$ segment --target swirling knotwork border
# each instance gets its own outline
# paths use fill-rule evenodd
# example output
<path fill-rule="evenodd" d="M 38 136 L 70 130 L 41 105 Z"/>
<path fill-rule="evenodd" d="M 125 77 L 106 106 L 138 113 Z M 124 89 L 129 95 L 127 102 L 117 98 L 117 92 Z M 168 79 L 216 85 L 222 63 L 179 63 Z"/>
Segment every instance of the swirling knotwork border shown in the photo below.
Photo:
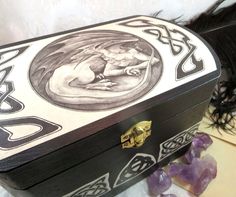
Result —
<path fill-rule="evenodd" d="M 191 143 L 193 137 L 197 130 L 199 126 L 199 122 L 191 127 L 185 130 L 180 133 L 165 141 L 160 144 L 160 149 L 159 153 L 158 162 L 159 162 L 177 151 L 181 148 L 185 146 L 190 143 Z"/>

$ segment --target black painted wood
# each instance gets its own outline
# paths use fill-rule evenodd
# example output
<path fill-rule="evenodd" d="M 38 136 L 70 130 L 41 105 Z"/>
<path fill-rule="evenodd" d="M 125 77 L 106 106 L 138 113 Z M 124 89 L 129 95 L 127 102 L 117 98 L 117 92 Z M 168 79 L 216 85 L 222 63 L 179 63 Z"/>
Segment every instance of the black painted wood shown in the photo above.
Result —
<path fill-rule="evenodd" d="M 8 187 L 7 189 L 11 191 L 14 196 L 19 197 L 25 197 L 32 196 L 39 197 L 43 196 L 47 197 L 56 196 L 63 196 L 92 181 L 105 174 L 109 173 L 109 186 L 114 189 L 105 195 L 109 196 L 113 196 L 127 188 L 131 185 L 142 179 L 154 171 L 159 166 L 163 166 L 185 152 L 188 144 L 185 145 L 178 150 L 167 157 L 160 162 L 156 163 L 149 169 L 139 174 L 132 179 L 117 187 L 113 188 L 118 175 L 124 166 L 137 154 L 142 153 L 149 154 L 155 157 L 156 161 L 158 158 L 160 149 L 159 145 L 167 139 L 179 134 L 182 131 L 186 130 L 194 124 L 198 123 L 202 118 L 203 113 L 208 105 L 209 100 L 207 100 L 165 121 L 161 124 L 156 120 L 157 116 L 155 113 L 148 117 L 153 121 L 152 132 L 152 137 L 147 139 L 147 142 L 142 147 L 134 149 L 121 149 L 121 144 L 105 152 L 77 165 L 50 178 L 25 190 L 17 190 Z"/>
<path fill-rule="evenodd" d="M 152 102 L 146 103 L 144 103 L 143 109 L 147 110 L 139 114 L 134 115 L 127 119 L 82 140 L 78 141 L 58 150 L 48 154 L 41 158 L 32 160 L 32 161 L 8 171 L 0 174 L 0 179 L 2 183 L 17 189 L 23 189 L 47 179 L 48 178 L 91 158 L 120 144 L 120 136 L 129 128 L 136 123 L 145 119 L 148 119 L 153 116 L 159 124 L 161 124 L 177 114 L 181 113 L 194 105 L 195 105 L 208 99 L 208 94 L 203 94 L 203 92 L 211 92 L 216 82 L 216 78 L 206 84 L 192 89 L 186 92 L 182 91 L 177 95 L 169 99 L 163 98 L 167 100 L 164 101 L 158 98 L 154 98 Z M 61 140 L 56 138 L 55 144 L 44 144 L 40 145 L 32 150 L 28 150 L 19 154 L 12 160 L 16 166 L 18 159 L 21 163 L 24 158 L 27 160 L 36 153 L 37 147 L 39 153 L 43 150 L 50 149 L 50 147 L 68 140 L 63 135 Z M 149 110 L 147 105 L 153 102 L 161 102 L 162 102 Z M 74 131 L 70 135 L 73 140 L 78 132 Z M 6 160 L 5 164 L 9 169 L 10 162 L 12 161 Z M 122 113 L 119 118 L 122 119 Z M 113 118 L 109 121 L 113 122 Z"/>

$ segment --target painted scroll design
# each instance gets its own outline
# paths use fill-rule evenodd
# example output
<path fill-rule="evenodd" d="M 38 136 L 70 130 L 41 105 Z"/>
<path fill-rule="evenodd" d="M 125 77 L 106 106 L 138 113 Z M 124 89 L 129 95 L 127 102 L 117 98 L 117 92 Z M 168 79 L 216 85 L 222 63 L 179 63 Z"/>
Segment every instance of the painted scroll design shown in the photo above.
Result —
<path fill-rule="evenodd" d="M 153 29 L 143 30 L 151 34 L 156 35 L 158 40 L 162 43 L 166 45 L 169 45 L 172 55 L 177 56 L 183 52 L 185 47 L 181 46 L 184 44 L 187 49 L 187 50 L 180 61 L 177 66 L 176 77 L 177 80 L 181 79 L 187 76 L 200 71 L 203 70 L 203 62 L 201 59 L 197 60 L 195 55 L 194 53 L 196 50 L 196 45 L 192 44 L 190 39 L 187 35 L 180 31 L 175 29 L 169 29 L 167 26 L 163 25 L 157 25 L 158 27 L 162 29 L 163 30 L 161 31 L 157 29 Z M 195 68 L 190 70 L 191 71 L 186 71 L 184 70 L 184 66 L 185 64 L 189 59 L 191 63 L 195 65 Z M 181 35 L 181 39 L 180 40 L 179 35 Z M 165 32 L 163 35 L 162 31 L 164 31 Z"/>
<path fill-rule="evenodd" d="M 32 116 L 25 117 L 15 118 L 0 120 L 0 150 L 6 151 L 17 148 L 33 141 L 41 138 L 58 131 L 61 130 L 62 127 L 59 125 L 44 119 L 38 117 Z M 0 52 L 0 115 L 15 113 L 20 111 L 24 109 L 24 104 L 20 101 L 11 95 L 15 90 L 14 81 L 8 80 L 8 78 L 14 68 L 14 65 L 6 65 L 10 62 L 21 55 L 22 55 L 29 46 L 21 47 Z M 19 127 L 24 128 L 24 131 L 29 134 L 19 137 L 15 137 L 14 132 L 17 132 Z M 37 128 L 35 131 L 30 133 L 28 129 L 28 125 L 29 126 Z"/>
<path fill-rule="evenodd" d="M 137 153 L 127 164 L 121 171 L 116 179 L 116 180 L 113 187 L 117 187 L 127 182 L 141 174 L 147 170 L 155 164 L 156 164 L 156 160 L 154 156 L 149 154 L 143 153 Z"/>
<path fill-rule="evenodd" d="M 158 162 L 159 162 L 167 157 L 171 155 L 177 151 L 191 142 L 195 134 L 198 129 L 199 125 L 199 123 L 196 124 L 188 129 L 183 131 L 175 136 L 165 141 L 160 144 L 160 149 L 159 153 Z"/>
<path fill-rule="evenodd" d="M 61 129 L 61 126 L 59 125 L 44 119 L 38 117 L 28 116 L 30 117 L 13 118 L 15 119 L 0 120 L 0 149 L 3 150 L 7 150 L 14 149 L 20 146 L 22 146 L 28 143 L 46 136 Z M 16 138 L 12 138 L 14 137 L 13 133 L 14 129 L 18 126 L 22 126 L 26 132 L 28 128 L 28 126 L 33 126 L 38 128 L 37 130 L 32 133 L 31 134 Z M 7 129 L 11 127 L 11 130 Z"/>
<path fill-rule="evenodd" d="M 86 184 L 74 191 L 69 194 L 68 194 L 62 197 L 96 197 L 101 196 L 105 194 L 111 190 L 109 183 L 109 173 L 106 174 L 93 181 Z"/>
<path fill-rule="evenodd" d="M 0 52 L 0 66 L 8 62 L 21 55 L 29 46 L 24 46 L 19 48 L 13 49 L 12 49 Z"/>
<path fill-rule="evenodd" d="M 174 56 L 178 56 L 182 53 L 182 57 L 176 67 L 176 80 L 180 80 L 186 77 L 199 72 L 203 70 L 204 69 L 203 60 L 201 59 L 197 59 L 195 53 L 197 46 L 192 43 L 191 44 L 191 39 L 186 34 L 181 31 L 177 30 L 176 28 L 172 28 L 172 29 L 165 25 L 158 23 L 156 24 L 151 21 L 142 19 L 134 19 L 136 20 L 132 20 L 122 23 L 118 24 L 124 26 L 138 28 L 147 27 L 151 27 L 143 30 L 143 31 L 149 34 L 156 36 L 156 39 L 163 44 L 169 46 L 172 55 Z M 194 66 L 193 68 L 189 70 L 185 70 L 185 66 L 186 62 L 188 62 Z"/>
<path fill-rule="evenodd" d="M 1 91 L 0 92 L 0 113 L 5 114 L 12 113 L 20 111 L 24 109 L 24 104 L 18 100 L 11 96 L 11 93 L 15 91 L 14 85 L 13 81 L 8 81 L 7 78 L 11 71 L 13 67 L 14 66 L 9 66 L 0 70 L 0 89 L 6 89 Z M 8 108 L 4 108 L 4 103 L 7 107 Z"/>
<path fill-rule="evenodd" d="M 10 95 L 15 91 L 14 85 L 13 81 L 6 80 L 13 68 L 12 64 L 11 66 L 3 67 L 3 65 L 17 57 L 21 55 L 28 47 L 29 46 L 25 46 L 19 48 L 8 50 L 1 52 L 0 53 L 0 114 L 6 114 L 11 113 L 18 112 L 24 109 L 24 104 L 20 101 Z"/>
<path fill-rule="evenodd" d="M 112 30 L 94 30 L 79 32 L 66 36 L 54 41 L 44 48 L 37 54 L 32 63 L 30 69 L 30 80 L 33 87 L 37 93 L 51 103 L 68 108 L 82 110 L 101 110 L 115 108 L 131 102 L 143 96 L 154 87 L 161 77 L 162 71 L 162 62 L 158 51 L 149 43 L 145 40 L 139 37 L 129 33 Z"/>

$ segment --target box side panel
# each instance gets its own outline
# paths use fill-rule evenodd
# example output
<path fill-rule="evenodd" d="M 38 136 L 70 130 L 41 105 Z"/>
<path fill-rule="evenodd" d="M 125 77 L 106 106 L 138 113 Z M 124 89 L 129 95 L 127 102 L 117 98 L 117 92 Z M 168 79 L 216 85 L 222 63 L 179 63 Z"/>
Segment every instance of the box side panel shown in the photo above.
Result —
<path fill-rule="evenodd" d="M 119 145 L 93 158 L 59 174 L 51 178 L 25 190 L 10 190 L 16 196 L 71 196 L 80 195 L 84 196 L 95 195 L 114 195 L 120 192 L 149 174 L 157 167 L 161 166 L 174 159 L 178 156 L 183 153 L 189 143 L 190 143 L 195 131 L 197 130 L 199 122 L 202 118 L 203 113 L 208 104 L 209 100 L 202 103 L 175 116 L 168 120 L 162 122 L 161 124 L 157 120 L 159 115 L 155 114 L 148 116 L 143 120 L 152 120 L 152 133 L 143 146 L 139 148 L 124 149 Z"/>

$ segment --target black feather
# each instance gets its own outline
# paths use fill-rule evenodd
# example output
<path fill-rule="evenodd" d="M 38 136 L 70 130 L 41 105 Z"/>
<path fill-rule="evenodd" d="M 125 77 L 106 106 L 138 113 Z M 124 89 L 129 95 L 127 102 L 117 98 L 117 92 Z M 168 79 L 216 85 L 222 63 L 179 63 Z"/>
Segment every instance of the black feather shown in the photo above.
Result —
<path fill-rule="evenodd" d="M 235 11 L 236 7 L 236 3 L 231 6 L 226 8 L 219 9 L 219 10 L 215 12 L 213 11 L 216 11 L 211 8 L 205 13 L 201 14 L 198 18 L 193 21 L 190 21 L 190 24 L 186 25 L 188 27 L 194 31 L 198 32 L 200 34 L 208 33 L 209 32 L 216 31 L 220 29 L 224 28 L 233 24 L 235 24 L 236 15 Z M 214 3 L 214 9 L 216 9 L 217 8 Z M 219 6 L 217 2 L 216 4 Z"/>
<path fill-rule="evenodd" d="M 232 127 L 229 129 L 228 125 L 231 125 L 231 122 L 234 118 L 232 114 L 236 109 L 236 4 L 231 6 L 217 11 L 211 10 L 210 12 L 203 14 L 198 18 L 186 26 L 201 35 L 213 48 L 219 57 L 223 68 L 227 71 L 227 79 L 219 82 L 211 100 L 211 104 L 215 107 L 214 111 L 210 114 L 215 125 L 220 128 L 226 130 L 232 130 Z"/>

